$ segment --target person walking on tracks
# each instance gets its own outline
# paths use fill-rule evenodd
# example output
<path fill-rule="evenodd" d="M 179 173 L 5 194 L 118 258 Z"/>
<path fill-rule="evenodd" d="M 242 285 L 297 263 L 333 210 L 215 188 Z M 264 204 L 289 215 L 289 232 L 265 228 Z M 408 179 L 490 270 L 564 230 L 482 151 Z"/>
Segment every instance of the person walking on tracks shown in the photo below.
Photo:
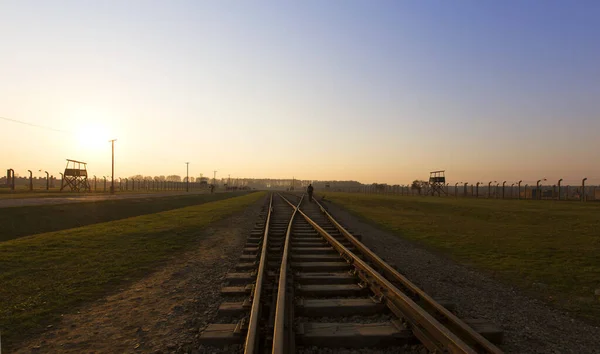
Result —
<path fill-rule="evenodd" d="M 312 185 L 313 184 L 309 184 L 308 188 L 307 186 L 307 190 L 309 201 L 310 202 L 312 202 L 313 190 L 314 189 Z"/>

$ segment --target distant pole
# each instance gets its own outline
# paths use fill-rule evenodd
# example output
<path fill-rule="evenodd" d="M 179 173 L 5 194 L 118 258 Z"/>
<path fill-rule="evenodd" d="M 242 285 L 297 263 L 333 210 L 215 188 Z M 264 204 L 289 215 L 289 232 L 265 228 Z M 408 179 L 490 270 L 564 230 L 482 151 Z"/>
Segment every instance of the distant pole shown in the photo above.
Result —
<path fill-rule="evenodd" d="M 186 192 L 189 192 L 189 162 L 186 162 Z"/>
<path fill-rule="evenodd" d="M 582 188 L 581 201 L 584 202 L 586 201 L 585 186 L 585 182 L 587 179 L 588 178 L 583 178 L 582 181 Z"/>
<path fill-rule="evenodd" d="M 113 139 L 108 141 L 111 142 L 112 150 L 112 166 L 111 181 L 111 185 L 110 190 L 111 194 L 114 194 L 114 142 L 118 139 Z"/>
<path fill-rule="evenodd" d="M 521 185 L 522 181 L 521 179 L 518 183 L 518 199 L 521 199 L 520 190 Z"/>
<path fill-rule="evenodd" d="M 502 186 L 502 199 L 506 198 L 505 197 L 505 187 L 506 181 L 503 181 Z"/>
<path fill-rule="evenodd" d="M 462 182 L 459 182 L 455 183 L 455 197 L 459 196 L 458 195 L 458 187 L 457 187 L 459 183 L 463 183 Z"/>
<path fill-rule="evenodd" d="M 103 175 L 104 181 L 104 192 L 106 192 L 106 180 L 107 182 L 106 178 L 108 177 L 104 176 Z"/>
<path fill-rule="evenodd" d="M 216 173 L 219 171 L 214 170 L 213 181 L 213 186 L 217 187 L 216 186 Z"/>
<path fill-rule="evenodd" d="M 476 184 L 476 196 L 478 199 L 478 195 L 479 185 L 482 183 L 478 182 Z"/>
<path fill-rule="evenodd" d="M 46 170 L 45 172 L 47 176 L 46 179 L 46 190 L 49 191 L 49 174 Z"/>
<path fill-rule="evenodd" d="M 30 175 L 29 180 L 30 181 L 29 186 L 29 190 L 32 191 L 33 191 L 33 185 L 32 176 L 32 172 L 33 171 L 29 170 L 28 171 Z"/>
<path fill-rule="evenodd" d="M 562 178 L 558 180 L 558 199 L 560 202 L 561 198 L 561 183 L 563 180 Z"/>
<path fill-rule="evenodd" d="M 512 199 L 514 199 L 514 187 L 515 183 L 513 183 L 511 184 L 510 197 Z"/>
<path fill-rule="evenodd" d="M 11 179 L 6 182 L 9 183 L 10 183 L 10 187 L 13 192 L 15 189 L 15 174 L 14 169 L 10 168 L 12 169 L 7 170 L 9 171 L 9 177 Z"/>
<path fill-rule="evenodd" d="M 537 189 L 536 193 L 538 193 L 538 195 L 536 199 L 540 200 L 542 199 L 541 197 L 541 193 L 540 182 L 543 181 L 541 180 L 546 181 L 545 177 L 544 179 L 538 180 L 536 184 L 536 189 Z"/>

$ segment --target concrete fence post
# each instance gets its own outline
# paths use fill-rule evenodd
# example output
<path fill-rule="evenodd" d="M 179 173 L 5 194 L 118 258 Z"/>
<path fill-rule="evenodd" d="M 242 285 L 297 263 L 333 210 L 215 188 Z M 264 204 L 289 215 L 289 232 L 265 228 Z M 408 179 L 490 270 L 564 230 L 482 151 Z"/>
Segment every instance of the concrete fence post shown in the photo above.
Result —
<path fill-rule="evenodd" d="M 6 171 L 8 171 L 7 176 L 7 184 L 9 184 L 11 190 L 14 191 L 15 189 L 15 176 L 14 169 L 11 168 Z"/>
<path fill-rule="evenodd" d="M 32 172 L 31 170 L 28 170 L 29 174 L 30 174 L 29 179 L 29 190 L 32 191 L 33 191 L 33 187 Z"/>
<path fill-rule="evenodd" d="M 561 183 L 563 180 L 562 178 L 558 180 L 558 199 L 560 202 L 561 198 Z"/>

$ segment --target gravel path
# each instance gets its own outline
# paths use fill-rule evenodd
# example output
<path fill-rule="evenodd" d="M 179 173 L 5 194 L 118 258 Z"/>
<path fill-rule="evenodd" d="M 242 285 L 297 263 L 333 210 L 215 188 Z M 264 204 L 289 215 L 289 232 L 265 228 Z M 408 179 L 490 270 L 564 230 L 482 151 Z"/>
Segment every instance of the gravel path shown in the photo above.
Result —
<path fill-rule="evenodd" d="M 588 324 L 548 305 L 522 294 L 519 290 L 498 282 L 488 276 L 467 267 L 460 265 L 441 255 L 435 254 L 416 244 L 391 233 L 382 230 L 352 215 L 342 208 L 330 202 L 325 202 L 329 212 L 345 226 L 363 235 L 363 243 L 388 262 L 396 266 L 400 272 L 435 298 L 451 300 L 456 306 L 459 317 L 485 319 L 500 326 L 504 331 L 504 343 L 499 347 L 508 353 L 600 353 L 600 328 Z"/>

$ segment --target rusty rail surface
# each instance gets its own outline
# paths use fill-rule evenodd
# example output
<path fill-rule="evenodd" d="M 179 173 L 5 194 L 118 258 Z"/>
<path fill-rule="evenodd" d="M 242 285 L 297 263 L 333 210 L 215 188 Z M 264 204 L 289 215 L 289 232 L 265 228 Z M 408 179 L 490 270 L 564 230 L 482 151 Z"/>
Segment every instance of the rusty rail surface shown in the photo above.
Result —
<path fill-rule="evenodd" d="M 253 354 L 257 352 L 257 341 L 259 334 L 260 304 L 262 289 L 264 275 L 267 261 L 269 227 L 272 211 L 273 213 L 273 194 L 270 194 L 269 209 L 266 221 L 262 247 L 257 276 L 252 298 L 252 304 L 248 329 L 245 341 L 244 350 L 244 354 Z"/>
<path fill-rule="evenodd" d="M 451 353 L 502 353 L 502 351 L 484 338 L 434 300 L 388 265 L 354 237 L 346 230 L 319 204 L 320 209 L 344 236 L 371 261 L 383 270 L 387 274 L 391 274 L 393 279 L 410 285 L 410 289 L 421 296 L 424 301 L 444 315 L 446 319 L 452 320 L 452 328 L 447 327 L 441 323 L 406 294 L 400 290 L 385 277 L 343 245 L 301 210 L 286 199 L 282 195 L 281 198 L 294 208 L 294 215 L 298 213 L 303 216 L 308 223 L 313 226 L 318 233 L 327 240 L 332 247 L 349 263 L 356 269 L 358 275 L 364 282 L 396 316 L 402 319 L 406 325 L 421 342 L 431 351 L 435 351 Z"/>
<path fill-rule="evenodd" d="M 275 354 L 284 354 L 288 353 L 288 347 L 285 342 L 286 336 L 285 326 L 286 320 L 286 316 L 285 315 L 287 306 L 289 305 L 287 297 L 287 283 L 288 263 L 290 243 L 293 222 L 301 204 L 304 196 L 300 197 L 299 206 L 295 206 L 282 196 L 278 195 L 293 208 L 295 209 L 290 219 L 286 233 L 284 244 L 284 249 L 281 261 L 278 284 L 278 288 L 274 326 L 272 353 Z"/>

